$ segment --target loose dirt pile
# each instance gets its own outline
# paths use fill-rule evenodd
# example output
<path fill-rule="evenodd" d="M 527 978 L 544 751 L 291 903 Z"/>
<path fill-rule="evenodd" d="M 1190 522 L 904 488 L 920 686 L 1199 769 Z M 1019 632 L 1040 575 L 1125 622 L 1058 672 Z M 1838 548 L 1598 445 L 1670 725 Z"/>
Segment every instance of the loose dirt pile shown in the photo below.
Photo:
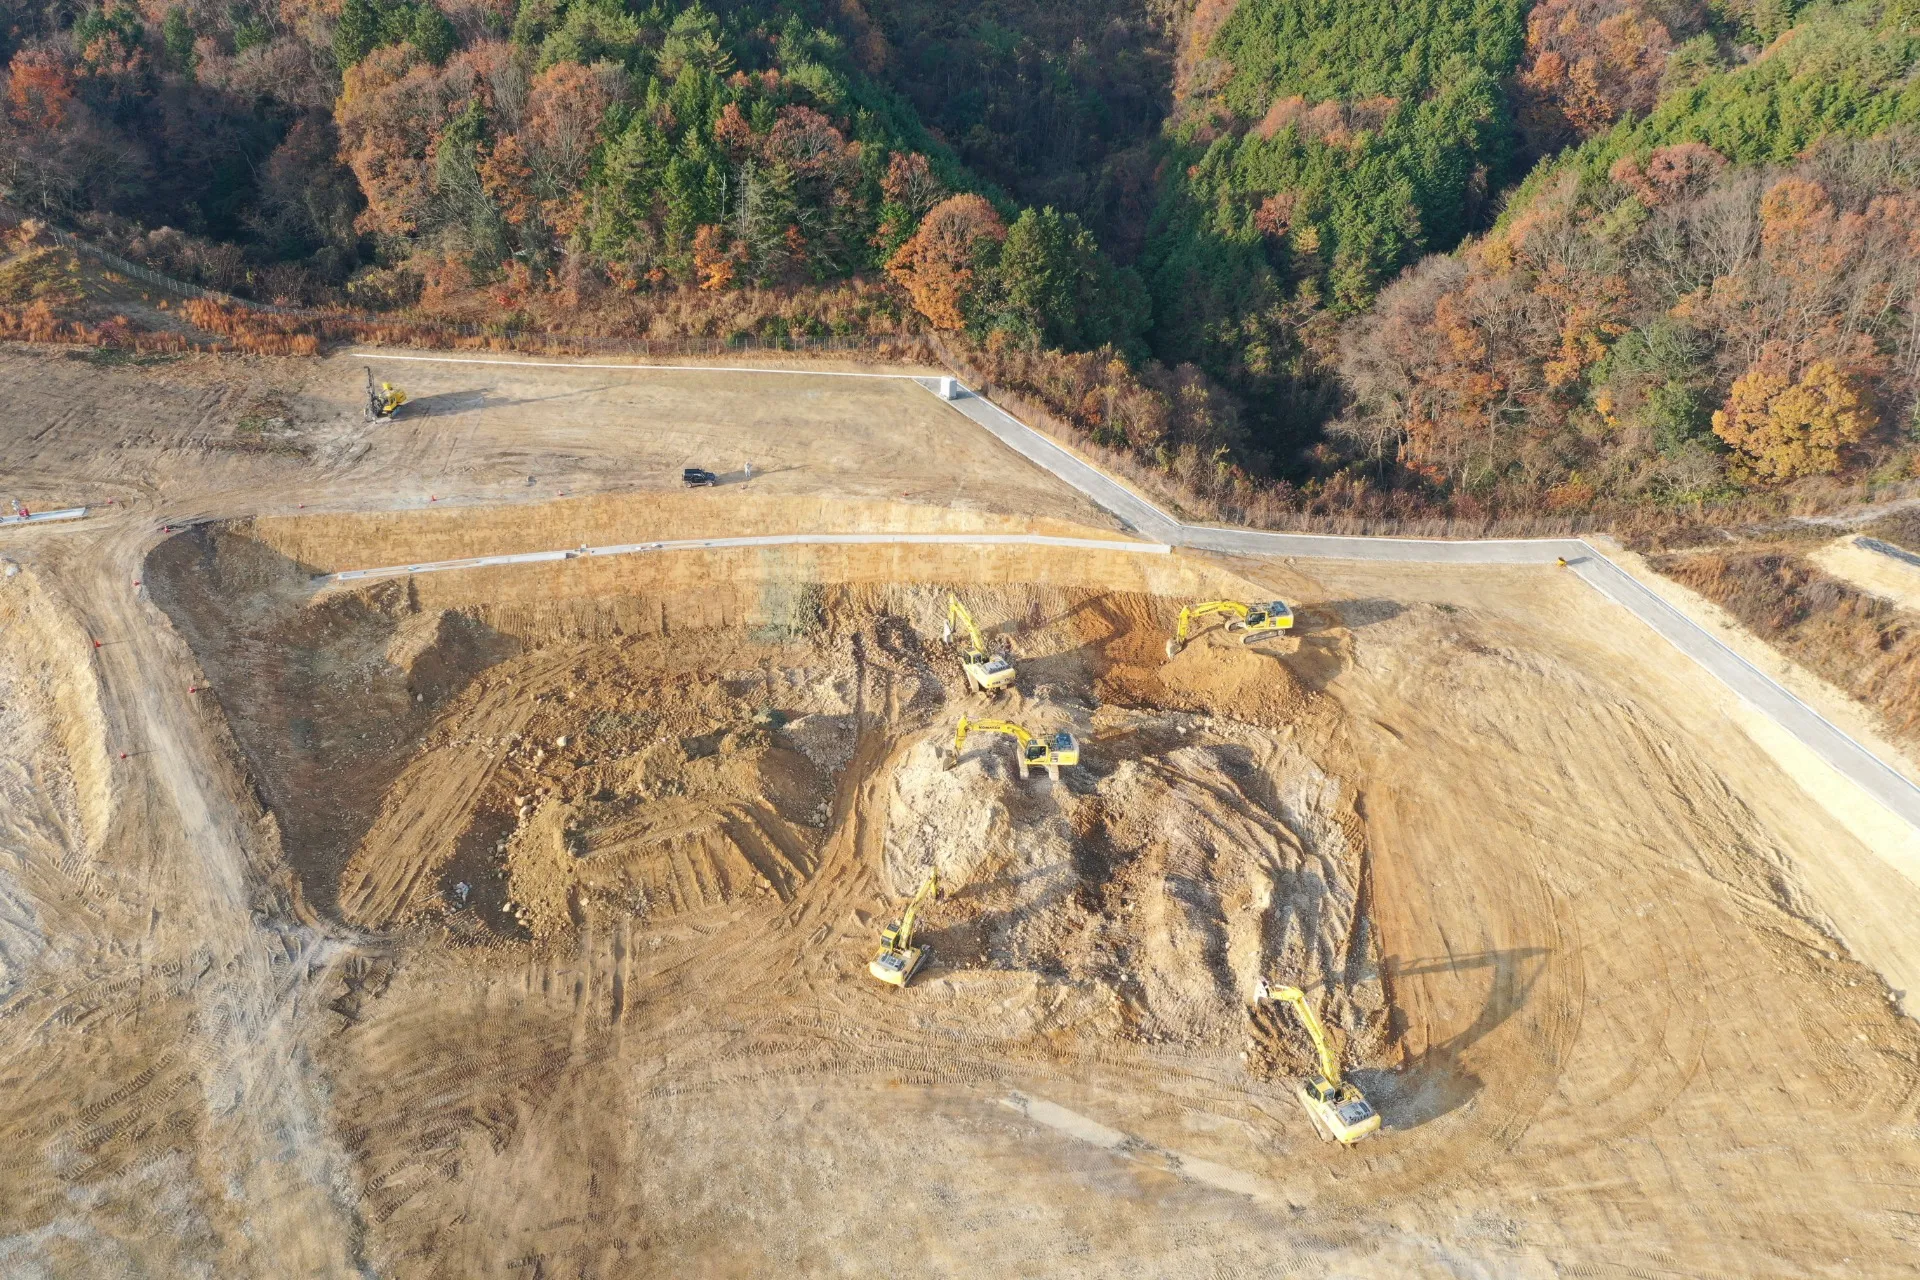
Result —
<path fill-rule="evenodd" d="M 103 728 L 96 684 L 86 658 L 94 647 L 67 612 L 53 603 L 36 575 L 0 560 L 0 632 L 5 635 L 8 661 L 0 666 L 0 738 L 8 743 L 9 776 L 0 784 L 0 809 L 4 809 L 6 829 L 24 837 L 32 831 L 78 853 L 97 846 L 105 834 L 109 810 L 109 771 L 101 740 Z"/>
<path fill-rule="evenodd" d="M 1150 706 L 1025 703 L 1014 717 L 1037 727 L 1072 729 L 1085 745 L 1086 768 L 1065 771 L 1060 784 L 1018 778 L 1013 743 L 997 736 L 971 736 L 957 766 L 939 732 L 909 748 L 894 774 L 885 836 L 886 876 L 893 893 L 906 894 L 937 866 L 947 903 L 929 914 L 937 941 L 960 949 L 959 962 L 1035 974 L 1060 1026 L 1072 1004 L 1094 1034 L 1192 1045 L 1238 1043 L 1261 976 L 1325 989 L 1328 1011 L 1363 1055 L 1384 1048 L 1385 1024 L 1378 947 L 1358 906 L 1365 873 L 1365 838 L 1352 809 L 1351 788 L 1318 764 L 1301 739 L 1339 737 L 1331 706 L 1307 693 L 1274 657 L 1230 643 L 1201 643 L 1170 663 L 1163 677 L 1189 706 L 1220 706 L 1222 714 L 1168 713 Z M 1110 693 L 1155 683 L 1136 669 L 1105 685 Z"/>

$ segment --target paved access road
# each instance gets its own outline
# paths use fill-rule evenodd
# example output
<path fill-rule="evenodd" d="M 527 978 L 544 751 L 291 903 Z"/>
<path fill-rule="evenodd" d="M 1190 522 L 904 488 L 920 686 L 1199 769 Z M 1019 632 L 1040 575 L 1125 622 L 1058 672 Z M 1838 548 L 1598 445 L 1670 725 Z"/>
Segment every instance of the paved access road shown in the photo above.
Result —
<path fill-rule="evenodd" d="M 1048 437 L 1018 421 L 989 400 L 965 390 L 951 405 L 1020 454 L 1074 487 L 1143 536 L 1176 546 L 1223 553 L 1440 564 L 1551 565 L 1564 559 L 1572 572 L 1635 616 L 1734 691 L 1744 701 L 1779 724 L 1816 755 L 1910 825 L 1920 829 L 1920 788 L 1582 539 L 1518 539 L 1450 540 L 1292 534 L 1182 523 Z"/>

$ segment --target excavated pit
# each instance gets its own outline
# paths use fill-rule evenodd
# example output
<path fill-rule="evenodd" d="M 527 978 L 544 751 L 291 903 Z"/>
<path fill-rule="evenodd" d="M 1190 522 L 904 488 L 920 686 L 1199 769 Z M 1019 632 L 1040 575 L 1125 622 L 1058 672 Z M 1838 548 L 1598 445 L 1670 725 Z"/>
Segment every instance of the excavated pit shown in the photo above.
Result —
<path fill-rule="evenodd" d="M 944 890 L 922 922 L 935 957 L 919 982 L 958 993 L 923 1015 L 993 1039 L 1067 1035 L 1248 1052 L 1275 1070 L 1305 1065 L 1305 1043 L 1278 1018 L 1245 1016 L 1260 975 L 1314 987 L 1354 1061 L 1379 1060 L 1390 1046 L 1380 944 L 1366 912 L 1367 851 L 1340 708 L 1317 688 L 1341 659 L 1344 632 L 1308 609 L 1299 634 L 1248 647 L 1210 631 L 1168 661 L 1161 646 L 1183 598 L 1254 591 L 1211 567 L 1078 557 L 1000 564 L 976 550 L 734 552 L 430 575 L 316 590 L 317 565 L 284 555 L 290 538 L 245 524 L 191 529 L 156 548 L 146 571 L 152 594 L 192 645 L 268 807 L 310 908 L 360 931 L 443 934 L 482 949 L 553 946 L 590 922 L 616 922 L 639 938 L 682 922 L 748 920 L 763 936 L 791 926 L 810 907 L 847 911 L 877 927 L 935 866 Z M 1021 669 L 1017 689 L 992 700 L 969 692 L 940 628 L 948 588 L 959 590 Z M 954 763 L 952 729 L 962 710 L 1075 733 L 1083 743 L 1081 766 L 1019 780 L 1008 739 L 976 735 Z"/>

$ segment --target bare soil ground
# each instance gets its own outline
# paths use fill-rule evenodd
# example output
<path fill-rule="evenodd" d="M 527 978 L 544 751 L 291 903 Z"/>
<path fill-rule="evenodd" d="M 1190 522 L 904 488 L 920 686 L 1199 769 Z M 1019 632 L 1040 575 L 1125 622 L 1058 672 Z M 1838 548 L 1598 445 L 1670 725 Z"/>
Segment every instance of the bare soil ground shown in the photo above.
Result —
<path fill-rule="evenodd" d="M 1888 601 L 1908 611 L 1920 611 L 1920 566 L 1895 554 L 1904 549 L 1894 544 L 1890 552 L 1885 541 L 1848 535 L 1827 543 L 1807 557 L 1818 567 L 1862 591 Z"/>
<path fill-rule="evenodd" d="M 1604 602 L 1552 571 L 1244 562 L 995 548 L 777 548 L 520 566 L 313 591 L 314 572 L 454 554 L 718 531 L 1107 524 L 908 384 L 798 386 L 681 373 L 602 388 L 585 373 L 513 372 L 517 414 L 467 407 L 382 429 L 354 422 L 357 364 L 201 360 L 117 370 L 12 350 L 0 362 L 28 409 L 0 434 L 0 473 L 34 503 L 118 500 L 80 525 L 1 531 L 0 868 L 0 1272 L 32 1276 L 829 1274 L 1551 1276 L 1915 1274 L 1911 1190 L 1920 1176 L 1920 1038 L 1849 941 L 1904 929 L 1917 895 L 1735 728 L 1724 694 Z M 1308 984 L 1386 1128 L 1352 1152 L 1317 1143 L 1289 1092 L 1307 1048 L 1291 1021 L 1248 1003 L 1259 975 Z M 1168 662 L 1160 647 L 1182 599 L 1284 594 L 1302 615 L 1295 635 L 1247 648 L 1212 633 Z M 1082 738 L 1083 766 L 1019 781 L 1005 738 L 976 738 L 945 768 L 955 714 L 989 709 Z M 865 976 L 877 931 L 932 865 L 948 888 L 926 917 L 933 967 L 904 993 Z M 1021 679 L 997 704 L 966 692 L 938 626 L 949 586 L 1013 649 Z M 795 467 L 714 493 L 667 496 L 675 466 L 714 460 L 679 437 L 682 422 Z M 274 449 L 234 447 L 236 424 L 270 393 L 284 407 Z M 442 396 L 505 375 L 447 366 Z"/>

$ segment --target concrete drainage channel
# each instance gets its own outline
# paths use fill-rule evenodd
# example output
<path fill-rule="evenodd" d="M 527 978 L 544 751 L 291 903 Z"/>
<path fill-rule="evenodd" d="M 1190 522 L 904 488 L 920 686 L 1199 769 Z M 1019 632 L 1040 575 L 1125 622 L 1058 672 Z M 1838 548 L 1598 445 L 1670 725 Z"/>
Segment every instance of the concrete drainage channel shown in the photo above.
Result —
<path fill-rule="evenodd" d="M 619 544 L 479 557 L 340 571 L 314 577 L 315 585 L 504 565 L 553 562 L 579 558 L 748 547 L 847 545 L 881 545 L 1034 546 L 1156 555 L 1170 554 L 1168 545 L 1133 541 L 1082 539 L 1045 535 L 1000 534 L 824 533 L 745 536 L 727 538 Z"/>
<path fill-rule="evenodd" d="M 72 508 L 27 514 L 12 514 L 0 515 L 0 526 L 46 523 L 79 519 L 86 516 L 89 509 L 85 507 Z"/>

